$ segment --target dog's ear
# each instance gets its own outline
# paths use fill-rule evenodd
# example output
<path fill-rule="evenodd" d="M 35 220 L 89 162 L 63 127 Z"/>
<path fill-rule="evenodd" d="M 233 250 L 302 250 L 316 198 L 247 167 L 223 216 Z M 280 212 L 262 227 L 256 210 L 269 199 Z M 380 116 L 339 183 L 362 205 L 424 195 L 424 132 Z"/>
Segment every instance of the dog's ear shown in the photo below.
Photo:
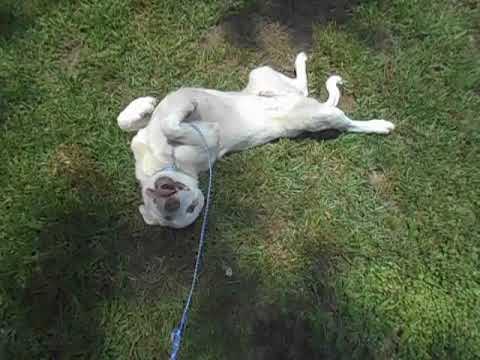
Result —
<path fill-rule="evenodd" d="M 146 224 L 151 225 L 157 225 L 159 224 L 158 220 L 154 218 L 146 208 L 144 205 L 140 205 L 139 207 L 139 211 L 141 214 Z"/>
<path fill-rule="evenodd" d="M 186 185 L 181 182 L 176 181 L 175 184 L 176 188 L 179 190 L 189 190 L 189 189 Z"/>
<path fill-rule="evenodd" d="M 157 196 L 156 191 L 155 189 L 147 188 L 146 190 L 146 194 L 153 198 L 156 198 Z"/>

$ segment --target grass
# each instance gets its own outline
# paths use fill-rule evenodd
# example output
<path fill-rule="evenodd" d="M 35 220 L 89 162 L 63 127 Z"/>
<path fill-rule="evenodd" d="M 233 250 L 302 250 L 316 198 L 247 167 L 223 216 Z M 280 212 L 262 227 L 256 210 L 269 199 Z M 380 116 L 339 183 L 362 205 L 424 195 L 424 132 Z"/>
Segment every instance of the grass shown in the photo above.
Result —
<path fill-rule="evenodd" d="M 475 359 L 480 353 L 480 277 L 479 170 L 480 50 L 479 7 L 475 1 L 406 0 L 368 1 L 352 7 L 352 15 L 341 22 L 316 20 L 303 34 L 311 45 L 309 71 L 311 93 L 323 99 L 327 74 L 338 71 L 348 82 L 342 105 L 354 118 L 384 117 L 398 125 L 390 137 L 346 135 L 329 142 L 310 139 L 284 140 L 225 158 L 217 164 L 216 189 L 204 270 L 196 296 L 182 354 L 184 359 Z M 130 100 L 144 94 L 162 95 L 184 84 L 234 90 L 244 87 L 249 70 L 263 62 L 288 71 L 299 45 L 304 45 L 278 15 L 267 17 L 268 6 L 252 11 L 253 1 L 119 1 L 4 0 L 0 5 L 0 188 L 0 359 L 166 359 L 170 332 L 178 320 L 190 280 L 199 226 L 177 232 L 174 240 L 167 230 L 144 226 L 136 210 L 139 197 L 133 174 L 133 161 L 126 136 L 115 125 L 116 114 Z M 238 43 L 238 21 L 254 31 L 243 32 L 248 41 Z"/>

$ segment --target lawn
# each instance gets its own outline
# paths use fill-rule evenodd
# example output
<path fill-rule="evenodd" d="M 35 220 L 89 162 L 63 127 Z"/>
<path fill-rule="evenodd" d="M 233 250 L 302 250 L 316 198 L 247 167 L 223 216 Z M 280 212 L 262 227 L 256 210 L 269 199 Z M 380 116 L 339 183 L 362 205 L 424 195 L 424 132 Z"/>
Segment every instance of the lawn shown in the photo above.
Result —
<path fill-rule="evenodd" d="M 118 130 L 115 119 L 119 111 L 132 99 L 149 93 L 160 97 L 181 86 L 198 86 L 229 90 L 242 89 L 253 67 L 267 63 L 290 75 L 296 51 L 307 50 L 311 95 L 325 100 L 324 82 L 330 73 L 339 73 L 347 82 L 340 107 L 355 119 L 386 118 L 398 126 L 391 136 L 344 135 L 330 140 L 309 137 L 281 141 L 224 158 L 216 164 L 215 193 L 202 276 L 196 293 L 181 359 L 478 359 L 480 355 L 480 125 L 480 5 L 476 0 L 295 1 L 214 0 L 74 0 L 1 0 L 0 11 L 0 359 L 167 359 L 171 329 L 177 324 L 190 283 L 200 224 L 176 232 L 144 225 L 138 213 L 139 197 L 129 145 L 130 136 Z"/>

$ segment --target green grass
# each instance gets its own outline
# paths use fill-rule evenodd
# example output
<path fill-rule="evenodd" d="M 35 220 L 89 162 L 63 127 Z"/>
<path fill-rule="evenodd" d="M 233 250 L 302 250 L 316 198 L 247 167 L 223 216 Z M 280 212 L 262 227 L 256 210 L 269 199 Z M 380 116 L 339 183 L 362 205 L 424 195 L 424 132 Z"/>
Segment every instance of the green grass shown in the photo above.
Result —
<path fill-rule="evenodd" d="M 325 77 L 335 70 L 348 81 L 342 106 L 355 118 L 384 117 L 398 126 L 390 137 L 346 135 L 332 141 L 284 140 L 225 158 L 217 164 L 214 203 L 204 269 L 194 303 L 182 355 L 186 359 L 475 359 L 480 355 L 480 195 L 480 139 L 478 122 L 480 109 L 480 9 L 475 1 L 410 0 L 364 1 L 344 24 L 315 24 L 309 66 L 310 88 L 314 96 L 323 97 Z M 4 1 L 0 3 L 0 292 L 0 359 L 165 359 L 169 349 L 169 333 L 178 320 L 189 285 L 199 226 L 177 232 L 175 240 L 167 230 L 144 226 L 136 210 L 139 199 L 127 136 L 116 127 L 115 116 L 130 99 L 147 94 L 163 95 L 184 84 L 236 90 L 244 86 L 249 70 L 263 62 L 290 66 L 297 48 L 282 25 L 267 28 L 256 48 L 235 46 L 215 25 L 250 6 L 253 1 L 53 0 Z M 227 266 L 233 269 L 232 277 L 224 276 Z"/>

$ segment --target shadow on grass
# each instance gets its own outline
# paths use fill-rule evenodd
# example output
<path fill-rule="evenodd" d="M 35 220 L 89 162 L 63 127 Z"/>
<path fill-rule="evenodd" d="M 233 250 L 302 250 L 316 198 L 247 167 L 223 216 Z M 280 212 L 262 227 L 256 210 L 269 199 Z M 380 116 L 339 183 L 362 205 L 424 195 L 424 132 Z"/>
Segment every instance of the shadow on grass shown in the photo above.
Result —
<path fill-rule="evenodd" d="M 191 338 L 188 342 L 194 342 L 199 349 L 201 354 L 208 355 L 208 346 L 203 348 L 197 344 L 208 344 L 212 342 L 220 343 L 223 350 L 222 357 L 230 359 L 276 359 L 280 360 L 289 359 L 319 359 L 312 349 L 310 328 L 308 322 L 297 313 L 282 310 L 275 304 L 252 304 L 256 299 L 253 290 L 257 284 L 246 280 L 241 284 L 236 284 L 229 292 L 226 285 L 224 289 L 214 292 L 208 302 L 202 302 L 200 313 L 195 317 L 201 317 L 191 327 L 188 333 Z M 242 336 L 248 330 L 247 344 L 240 342 L 245 340 Z M 202 326 L 207 327 L 211 331 L 202 333 Z M 194 334 L 194 329 L 200 330 Z"/>
<path fill-rule="evenodd" d="M 308 278 L 312 288 L 299 289 L 305 284 L 298 284 L 298 288 L 292 288 L 288 285 L 272 290 L 261 275 L 263 269 L 239 270 L 238 257 L 238 248 L 242 246 L 242 238 L 223 240 L 218 237 L 225 236 L 221 229 L 211 232 L 206 255 L 206 270 L 201 279 L 194 303 L 194 309 L 186 335 L 189 353 L 208 358 L 214 356 L 227 359 L 282 360 L 305 359 L 340 359 L 354 352 L 363 354 L 368 358 L 373 356 L 364 345 L 351 341 L 348 330 L 342 324 L 335 292 L 328 283 L 327 275 L 334 265 L 333 254 L 341 250 L 326 245 L 321 248 L 311 249 L 307 241 L 302 251 L 306 257 L 314 259 L 312 265 L 302 277 Z M 226 204 L 214 204 L 213 213 L 222 213 L 224 218 L 239 217 L 241 225 L 250 235 L 258 237 L 263 241 L 276 242 L 271 238 L 272 224 L 267 223 L 261 209 L 243 208 L 241 204 L 234 202 Z M 219 349 L 220 353 L 212 353 L 212 343 Z M 333 135 L 324 134 L 319 139 Z M 226 267 L 232 270 L 229 275 Z M 242 253 L 243 263 L 246 255 Z"/>
<path fill-rule="evenodd" d="M 29 9 L 35 8 L 35 6 L 29 6 L 29 1 L 25 2 L 10 0 L 5 0 L 0 5 L 0 38 L 9 39 L 15 35 L 21 34 L 31 27 L 35 21 L 35 17 L 33 13 L 30 13 Z M 53 0 L 48 3 L 44 1 L 44 5 L 54 4 L 58 2 L 58 0 Z"/>
<path fill-rule="evenodd" d="M 0 6 L 0 38 L 9 39 L 16 33 L 25 31 L 28 27 L 32 20 L 23 13 L 16 8 L 12 5 L 4 4 Z"/>
<path fill-rule="evenodd" d="M 98 357 L 106 346 L 102 320 L 102 305 L 119 298 L 152 302 L 161 301 L 163 295 L 176 298 L 182 303 L 186 296 L 185 289 L 190 284 L 200 225 L 199 221 L 189 228 L 173 232 L 167 229 L 143 225 L 137 213 L 135 219 L 121 219 L 122 207 L 112 201 L 111 182 L 95 171 L 95 164 L 77 146 L 59 147 L 52 172 L 69 180 L 68 189 L 62 189 L 61 201 L 57 198 L 58 188 L 40 189 L 35 199 L 40 211 L 36 216 L 44 225 L 37 230 L 31 256 L 16 259 L 29 273 L 27 280 L 20 282 L 4 272 L 0 277 L 0 284 L 6 296 L 7 310 L 6 323 L 0 329 L 7 340 L 3 347 L 3 357 L 7 359 L 49 358 L 53 359 Z M 271 294 L 265 297 L 264 280 L 259 277 L 260 269 L 244 273 L 239 270 L 235 249 L 239 244 L 221 239 L 224 234 L 223 228 L 217 229 L 216 214 L 222 214 L 223 220 L 240 216 L 240 223 L 234 225 L 248 228 L 262 238 L 269 237 L 265 232 L 268 225 L 262 222 L 259 210 L 242 208 L 238 203 L 220 204 L 214 203 L 203 272 L 195 296 L 192 315 L 186 335 L 186 344 L 198 352 L 209 356 L 213 342 L 227 359 L 338 359 L 335 344 L 339 329 L 335 313 L 337 307 L 335 295 L 322 278 L 330 263 L 327 253 L 314 254 L 318 260 L 307 276 L 315 278 L 316 289 L 309 289 L 308 297 L 286 289 L 280 300 Z M 328 321 L 329 337 L 316 328 L 312 314 Z M 233 269 L 233 276 L 225 275 L 225 263 Z"/>
<path fill-rule="evenodd" d="M 56 359 L 77 356 L 90 356 L 101 345 L 103 337 L 97 325 L 98 317 L 96 306 L 100 300 L 110 298 L 115 290 L 114 279 L 115 260 L 105 253 L 109 247 L 99 241 L 100 232 L 107 225 L 102 218 L 105 214 L 96 214 L 86 206 L 74 206 L 63 213 L 43 214 L 49 217 L 47 224 L 38 231 L 38 245 L 30 260 L 31 275 L 22 285 L 6 277 L 2 278 L 2 288 L 8 289 L 9 303 L 16 310 L 9 326 L 9 339 L 6 349 L 7 358 L 26 359 L 41 356 Z"/>
<path fill-rule="evenodd" d="M 22 34 L 34 25 L 37 17 L 41 14 L 43 14 L 59 4 L 63 0 L 32 0 L 26 1 L 4 0 L 0 5 L 0 38 L 8 39 Z"/>
<path fill-rule="evenodd" d="M 357 358 L 370 358 L 374 355 L 363 345 L 351 341 L 348 330 L 343 325 L 339 315 L 335 292 L 325 282 L 325 267 L 331 266 L 330 259 L 326 258 L 318 260 L 309 276 L 318 279 L 314 287 L 306 290 L 309 295 L 304 296 L 295 289 L 279 289 L 278 294 L 283 293 L 282 298 L 274 298 L 272 294 L 266 294 L 265 284 L 258 276 L 239 272 L 234 261 L 229 264 L 234 270 L 232 276 L 227 277 L 221 267 L 211 264 L 216 260 L 208 258 L 209 274 L 205 274 L 197 292 L 194 306 L 195 310 L 189 323 L 185 342 L 194 350 L 189 352 L 200 356 L 218 356 L 225 359 L 282 360 L 308 359 L 312 360 L 329 359 L 341 359 L 354 352 L 366 356 Z M 212 353 L 212 342 L 215 344 L 216 353 Z"/>
<path fill-rule="evenodd" d="M 187 332 L 187 340 L 195 349 L 195 353 L 208 356 L 212 341 L 222 350 L 221 358 L 230 359 L 282 360 L 297 359 L 323 359 L 324 353 L 315 351 L 314 341 L 311 324 L 305 314 L 306 308 L 303 299 L 290 297 L 286 300 L 289 305 L 266 301 L 262 297 L 262 281 L 254 276 L 247 276 L 241 273 L 236 273 L 228 279 L 219 269 L 215 278 L 217 282 L 201 289 L 197 295 L 198 301 L 197 307 L 198 311 L 192 319 Z"/>
<path fill-rule="evenodd" d="M 191 228 L 179 232 L 177 241 L 173 241 L 170 233 L 164 228 L 141 225 L 121 220 L 119 205 L 111 201 L 112 196 L 108 181 L 95 168 L 95 163 L 78 146 L 60 146 L 54 158 L 52 168 L 53 175 L 68 179 L 67 189 L 46 186 L 31 197 L 36 202 L 31 204 L 36 220 L 44 224 L 28 237 L 34 237 L 31 255 L 8 259 L 10 266 L 3 264 L 0 276 L 0 285 L 5 296 L 2 301 L 5 311 L 1 316 L 6 320 L 0 327 L 3 339 L 0 343 L 0 359 L 40 359 L 97 358 L 104 346 L 105 336 L 102 325 L 101 305 L 115 298 L 131 298 L 175 291 L 189 282 L 192 262 L 191 249 L 197 242 L 190 236 L 197 232 Z M 152 266 L 160 258 L 165 259 L 173 274 L 157 274 Z M 8 272 L 9 268 L 27 271 L 26 280 L 16 279 Z M 19 238 L 24 226 L 19 225 Z"/>
<path fill-rule="evenodd" d="M 359 3 L 360 0 L 262 0 L 256 2 L 251 6 L 240 11 L 239 13 L 227 16 L 220 25 L 225 31 L 230 42 L 239 47 L 250 47 L 261 48 L 261 41 L 259 41 L 259 35 L 266 24 L 276 23 L 286 29 L 298 50 L 307 50 L 312 46 L 313 24 L 322 24 L 332 21 L 339 23 L 344 23 L 349 17 L 353 6 Z"/>

